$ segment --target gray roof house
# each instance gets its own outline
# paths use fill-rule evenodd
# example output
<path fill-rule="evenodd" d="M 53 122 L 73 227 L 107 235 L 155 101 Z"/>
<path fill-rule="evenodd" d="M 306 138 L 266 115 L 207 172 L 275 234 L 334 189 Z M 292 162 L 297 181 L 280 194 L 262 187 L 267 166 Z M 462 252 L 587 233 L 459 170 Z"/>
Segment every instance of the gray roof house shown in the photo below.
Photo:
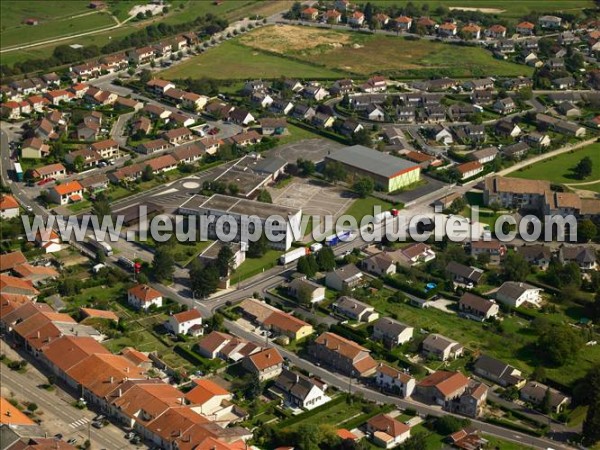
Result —
<path fill-rule="evenodd" d="M 275 381 L 272 391 L 283 396 L 285 403 L 293 408 L 300 408 L 310 410 L 322 405 L 331 399 L 324 393 L 326 385 L 299 373 L 293 372 L 285 367 L 282 372 Z"/>
<path fill-rule="evenodd" d="M 425 356 L 432 356 L 444 361 L 459 357 L 463 351 L 463 346 L 457 342 L 440 334 L 431 333 L 426 337 L 422 344 L 422 351 Z"/>
<path fill-rule="evenodd" d="M 379 318 L 379 313 L 375 312 L 374 307 L 347 296 L 341 296 L 333 305 L 334 311 L 352 320 L 369 323 Z"/>
<path fill-rule="evenodd" d="M 340 291 L 347 289 L 352 289 L 357 286 L 362 282 L 363 273 L 353 264 L 349 264 L 327 273 L 325 283 L 327 287 Z"/>
<path fill-rule="evenodd" d="M 473 267 L 467 266 L 454 261 L 450 261 L 446 267 L 446 272 L 453 277 L 453 280 L 458 283 L 465 284 L 471 284 L 476 285 L 480 280 L 483 275 L 484 271 L 480 269 Z"/>
<path fill-rule="evenodd" d="M 373 330 L 372 339 L 382 341 L 386 346 L 391 347 L 401 345 L 411 340 L 413 336 L 414 328 L 387 317 L 381 317 L 373 324 Z"/>
<path fill-rule="evenodd" d="M 578 246 L 572 247 L 562 246 L 559 250 L 558 256 L 561 263 L 564 264 L 570 262 L 576 262 L 582 270 L 586 271 L 590 270 L 594 270 L 598 267 L 597 258 L 593 248 L 584 246 Z"/>
<path fill-rule="evenodd" d="M 483 321 L 497 316 L 499 312 L 499 308 L 497 304 L 492 301 L 468 292 L 462 295 L 459 302 L 459 309 L 462 315 L 476 320 Z"/>
<path fill-rule="evenodd" d="M 535 381 L 530 381 L 521 389 L 520 394 L 521 399 L 527 402 L 529 402 L 535 405 L 541 405 L 546 397 L 547 393 L 549 397 L 549 405 L 552 411 L 559 414 L 570 402 L 570 397 L 569 397 L 554 389 Z"/>
<path fill-rule="evenodd" d="M 541 288 L 521 282 L 507 281 L 499 288 L 495 295 L 497 301 L 511 307 L 517 308 L 526 303 L 531 306 L 539 307 L 541 302 L 541 298 L 540 294 L 543 290 Z"/>
<path fill-rule="evenodd" d="M 508 364 L 486 355 L 481 355 L 474 364 L 474 373 L 480 376 L 496 383 L 503 387 L 515 386 L 520 387 L 525 383 L 525 379 L 521 376 L 521 372 Z"/>
<path fill-rule="evenodd" d="M 289 284 L 288 293 L 298 300 L 299 294 L 302 290 L 306 290 L 310 294 L 311 303 L 316 303 L 325 299 L 325 287 L 322 286 L 312 281 L 306 279 L 300 278 L 296 278 Z"/>

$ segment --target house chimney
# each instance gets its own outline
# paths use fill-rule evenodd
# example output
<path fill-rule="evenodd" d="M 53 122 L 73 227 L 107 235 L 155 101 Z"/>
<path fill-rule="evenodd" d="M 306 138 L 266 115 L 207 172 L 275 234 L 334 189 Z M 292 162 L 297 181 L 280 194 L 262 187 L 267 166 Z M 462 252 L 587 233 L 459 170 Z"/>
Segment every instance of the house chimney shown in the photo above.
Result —
<path fill-rule="evenodd" d="M 114 377 L 112 376 L 110 376 L 110 380 L 109 378 L 111 384 L 114 383 Z"/>
<path fill-rule="evenodd" d="M 122 395 L 122 388 L 119 388 L 118 391 L 117 397 L 121 397 Z"/>

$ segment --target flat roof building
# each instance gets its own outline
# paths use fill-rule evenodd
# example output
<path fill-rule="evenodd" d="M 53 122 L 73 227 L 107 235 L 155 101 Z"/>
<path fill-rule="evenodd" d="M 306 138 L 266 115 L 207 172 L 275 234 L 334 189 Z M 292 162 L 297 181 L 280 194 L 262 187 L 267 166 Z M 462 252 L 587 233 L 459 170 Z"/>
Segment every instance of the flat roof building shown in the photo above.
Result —
<path fill-rule="evenodd" d="M 223 234 L 232 234 L 234 242 L 240 242 L 243 237 L 241 231 L 245 230 L 246 235 L 252 234 L 253 230 L 252 216 L 258 219 L 263 226 L 263 230 L 278 238 L 278 242 L 270 241 L 270 246 L 279 250 L 289 250 L 296 237 L 301 238 L 300 229 L 302 210 L 295 208 L 264 203 L 252 200 L 228 196 L 220 194 L 215 194 L 209 198 L 201 196 L 194 196 L 184 202 L 179 208 L 179 213 L 184 215 L 215 216 L 215 222 L 208 221 L 200 226 L 205 228 L 208 238 L 218 240 L 217 229 L 218 226 Z M 237 234 L 233 231 L 227 223 L 231 221 L 237 222 Z M 222 225 L 217 223 L 221 216 L 229 216 L 231 220 L 222 219 Z"/>
<path fill-rule="evenodd" d="M 337 162 L 343 164 L 349 174 L 350 178 L 359 177 L 370 177 L 380 187 L 387 192 L 392 192 L 406 187 L 419 181 L 420 177 L 420 166 L 409 161 L 374 150 L 361 145 L 355 145 L 334 152 L 326 156 L 326 161 Z"/>

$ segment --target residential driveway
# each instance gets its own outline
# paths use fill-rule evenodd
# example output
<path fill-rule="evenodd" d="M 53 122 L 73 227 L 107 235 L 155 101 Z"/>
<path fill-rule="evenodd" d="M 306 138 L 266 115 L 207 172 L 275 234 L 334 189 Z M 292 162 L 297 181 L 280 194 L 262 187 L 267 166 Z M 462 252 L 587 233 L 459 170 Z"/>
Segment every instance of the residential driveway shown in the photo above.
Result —
<path fill-rule="evenodd" d="M 456 303 L 456 302 L 446 299 L 441 298 L 434 301 L 432 301 L 428 302 L 429 307 L 431 307 L 442 311 L 449 314 L 456 314 L 456 310 L 452 309 L 451 307 L 457 304 Z"/>

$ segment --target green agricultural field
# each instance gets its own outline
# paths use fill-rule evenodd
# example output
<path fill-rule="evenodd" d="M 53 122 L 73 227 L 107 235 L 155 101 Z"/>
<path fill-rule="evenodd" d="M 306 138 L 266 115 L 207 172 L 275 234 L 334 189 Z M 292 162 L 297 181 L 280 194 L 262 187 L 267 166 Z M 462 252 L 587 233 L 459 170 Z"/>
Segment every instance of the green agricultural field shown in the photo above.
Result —
<path fill-rule="evenodd" d="M 562 183 L 573 184 L 596 181 L 600 181 L 600 144 L 594 144 L 575 151 L 562 154 L 534 164 L 525 168 L 510 173 L 508 176 L 518 178 L 547 180 L 556 183 Z M 591 158 L 593 162 L 593 170 L 591 176 L 583 180 L 576 179 L 572 170 L 582 158 L 587 157 Z M 588 189 L 593 190 L 594 184 L 587 186 L 581 186 L 582 189 Z"/>
<path fill-rule="evenodd" d="M 53 0 L 30 1 L 3 0 L 0 4 L 0 26 L 3 32 L 8 31 L 12 28 L 20 27 L 24 19 L 29 18 L 36 18 L 42 23 L 69 17 L 73 15 L 81 14 L 91 10 L 88 9 L 88 2 L 84 0 L 77 1 L 65 0 L 51 1 Z"/>
<path fill-rule="evenodd" d="M 291 61 L 284 58 L 258 51 L 254 51 L 233 41 L 228 41 L 161 73 L 161 78 L 172 79 L 198 78 L 205 77 L 219 79 L 278 78 L 282 76 L 304 78 L 327 78 L 336 79 L 342 77 L 346 73 L 315 66 L 303 62 Z"/>
<path fill-rule="evenodd" d="M 489 8 L 488 12 L 497 14 L 501 17 L 519 18 L 532 12 L 553 12 L 562 11 L 571 13 L 575 13 L 585 8 L 594 8 L 593 0 L 554 0 L 550 1 L 542 0 L 525 0 L 521 1 L 513 0 L 446 0 L 442 1 L 434 0 L 411 0 L 417 7 L 421 7 L 426 4 L 432 14 L 438 6 L 444 6 L 450 8 Z M 403 6 L 407 4 L 408 0 L 404 1 L 384 0 L 372 0 L 371 3 L 378 6 L 387 7 L 393 5 Z"/>
<path fill-rule="evenodd" d="M 2 48 L 23 44 L 23 45 L 76 34 L 106 28 L 117 23 L 113 19 L 108 13 L 90 11 L 89 13 L 83 13 L 78 16 L 72 16 L 50 19 L 46 21 L 40 19 L 40 23 L 34 26 L 19 24 L 15 26 L 3 28 L 0 34 L 0 39 Z"/>

